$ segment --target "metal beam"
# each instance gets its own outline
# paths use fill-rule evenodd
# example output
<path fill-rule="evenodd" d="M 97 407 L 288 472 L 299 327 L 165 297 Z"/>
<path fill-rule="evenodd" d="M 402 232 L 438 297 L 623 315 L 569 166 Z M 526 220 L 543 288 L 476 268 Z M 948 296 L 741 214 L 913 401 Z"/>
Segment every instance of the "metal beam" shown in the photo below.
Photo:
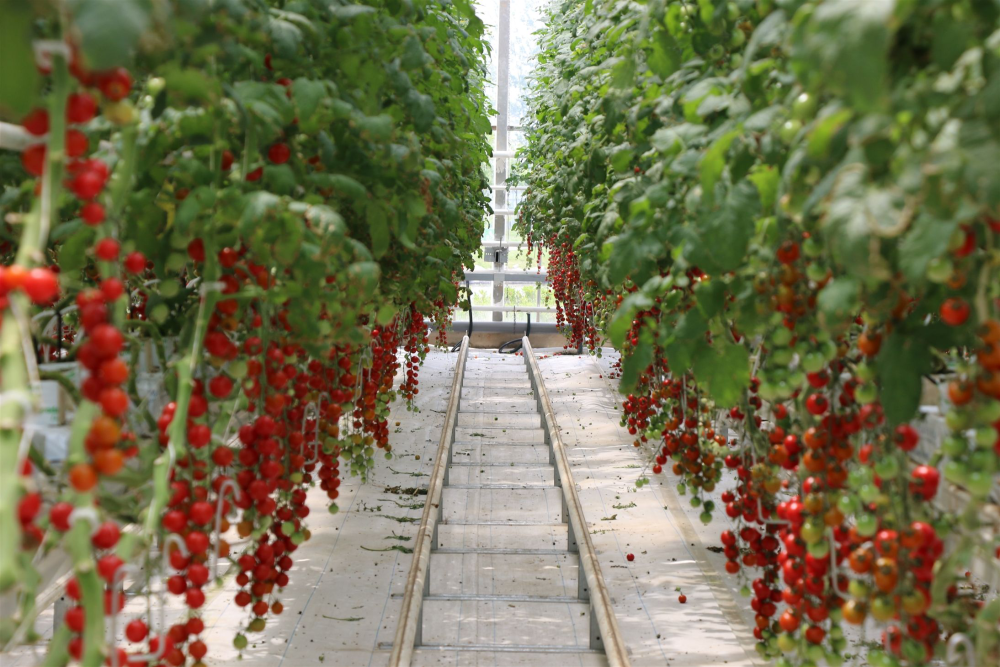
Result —
<path fill-rule="evenodd" d="M 501 186 L 506 182 L 507 172 L 507 161 L 503 155 L 507 153 L 509 105 L 510 0 L 499 0 L 497 59 L 497 122 L 495 154 L 495 172 L 494 183 Z M 494 213 L 494 238 L 498 243 L 503 241 L 506 228 L 506 216 L 502 213 Z M 493 305 L 502 305 L 504 296 L 504 281 L 495 277 L 493 283 Z M 494 209 L 501 211 L 506 208 L 506 193 L 503 189 L 495 191 Z M 503 270 L 504 262 L 494 262 L 494 270 L 499 273 Z M 502 321 L 503 315 L 498 312 L 493 315 L 493 321 Z"/>

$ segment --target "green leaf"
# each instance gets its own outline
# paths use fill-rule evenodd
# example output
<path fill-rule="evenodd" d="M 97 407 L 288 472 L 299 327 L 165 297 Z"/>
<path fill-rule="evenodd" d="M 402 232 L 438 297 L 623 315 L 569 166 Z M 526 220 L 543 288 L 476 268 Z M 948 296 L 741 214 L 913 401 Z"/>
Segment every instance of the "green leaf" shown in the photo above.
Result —
<path fill-rule="evenodd" d="M 326 82 L 300 78 L 294 81 L 291 87 L 293 99 L 298 109 L 298 116 L 300 123 L 305 123 L 314 115 L 321 101 L 327 94 Z"/>
<path fill-rule="evenodd" d="M 395 123 L 390 115 L 384 114 L 374 116 L 366 116 L 361 118 L 356 121 L 359 129 L 371 139 L 377 141 L 388 141 L 392 136 Z"/>
<path fill-rule="evenodd" d="M 264 181 L 270 189 L 279 194 L 289 195 L 293 192 L 296 185 L 296 176 L 294 172 L 288 164 L 283 164 L 279 165 L 265 165 L 264 170 Z"/>
<path fill-rule="evenodd" d="M 618 89 L 625 90 L 632 87 L 635 79 L 636 65 L 634 60 L 631 56 L 626 55 L 615 64 L 611 70 L 611 87 Z"/>
<path fill-rule="evenodd" d="M 127 65 L 140 37 L 149 26 L 151 3 L 134 1 L 110 0 L 71 0 L 69 4 L 73 20 L 73 27 L 80 35 L 82 50 L 89 67 L 94 70 L 103 70 L 118 66 Z M 5 73 L 11 65 L 5 62 Z"/>
<path fill-rule="evenodd" d="M 693 373 L 698 380 L 699 386 L 704 387 L 719 407 L 731 407 L 737 403 L 750 383 L 750 363 L 748 350 L 741 345 L 731 344 L 718 338 L 712 346 L 706 345 L 695 354 L 692 360 Z"/>
<path fill-rule="evenodd" d="M 389 324 L 398 312 L 399 308 L 395 305 L 391 303 L 386 303 L 380 307 L 376 315 L 376 320 L 378 324 L 384 326 Z"/>
<path fill-rule="evenodd" d="M 876 362 L 876 368 L 881 387 L 880 396 L 887 420 L 894 426 L 907 422 L 915 416 L 919 407 L 922 388 L 922 376 L 932 369 L 932 358 L 930 349 L 927 343 L 919 338 L 905 333 L 897 329 L 883 344 Z"/>
<path fill-rule="evenodd" d="M 221 90 L 218 80 L 211 78 L 203 71 L 192 68 L 183 68 L 172 62 L 164 65 L 159 71 L 166 83 L 165 89 L 174 98 L 181 102 L 196 101 L 206 101 L 220 96 Z"/>
<path fill-rule="evenodd" d="M 281 208 L 281 199 L 275 194 L 265 191 L 259 191 L 248 195 L 241 219 L 241 230 L 248 231 L 260 226 L 265 225 L 267 220 L 271 219 Z"/>
<path fill-rule="evenodd" d="M 611 161 L 612 167 L 618 172 L 622 172 L 627 171 L 633 158 L 634 152 L 631 148 L 625 147 L 617 150 L 612 154 Z"/>
<path fill-rule="evenodd" d="M 431 59 L 424 50 L 424 46 L 416 35 L 409 35 L 403 45 L 403 51 L 400 60 L 401 67 L 405 70 L 413 70 L 424 66 Z"/>
<path fill-rule="evenodd" d="M 839 276 L 826 284 L 817 296 L 817 305 L 820 312 L 826 317 L 828 322 L 842 322 L 854 317 L 859 308 L 859 283 L 855 279 L 844 276 Z"/>
<path fill-rule="evenodd" d="M 913 221 L 910 228 L 900 242 L 899 249 L 899 265 L 907 279 L 916 285 L 926 282 L 926 270 L 931 260 L 946 254 L 950 238 L 958 224 L 958 219 L 944 220 L 922 211 Z"/>
<path fill-rule="evenodd" d="M 354 4 L 343 6 L 335 6 L 328 3 L 329 9 L 332 15 L 336 18 L 343 20 L 351 20 L 359 16 L 376 13 L 376 7 Z"/>
<path fill-rule="evenodd" d="M 7 115 L 18 120 L 29 111 L 36 102 L 40 80 L 40 76 L 35 61 L 32 45 L 33 12 L 31 5 L 21 0 L 3 0 L 0 4 L 0 58 L 3 72 L 0 76 L 0 116 Z"/>
<path fill-rule="evenodd" d="M 700 164 L 700 173 L 704 197 L 709 202 L 713 201 L 715 185 L 721 175 L 725 165 L 725 155 L 734 140 L 741 133 L 737 130 L 733 130 L 719 137 L 706 152 Z"/>
<path fill-rule="evenodd" d="M 88 226 L 78 230 L 60 246 L 58 254 L 58 263 L 61 271 L 65 274 L 79 270 L 85 267 L 87 263 L 87 251 L 93 243 L 96 235 L 96 228 Z"/>
<path fill-rule="evenodd" d="M 697 303 L 706 319 L 710 319 L 723 310 L 727 294 L 726 286 L 721 280 L 713 279 L 714 280 L 703 281 L 696 285 L 694 292 Z"/>
<path fill-rule="evenodd" d="M 692 356 L 705 344 L 705 334 L 708 330 L 706 318 L 698 309 L 691 309 L 681 316 L 673 328 L 663 328 L 660 333 L 660 343 L 664 348 L 670 367 L 674 373 L 682 373 L 691 367 Z"/>
<path fill-rule="evenodd" d="M 385 254 L 388 249 L 390 241 L 390 236 L 387 217 L 385 212 L 380 204 L 375 202 L 370 202 L 366 211 L 366 218 L 372 241 L 372 251 L 373 255 L 376 259 L 380 259 Z"/>
<path fill-rule="evenodd" d="M 864 111 L 875 110 L 888 95 L 889 51 L 893 36 L 895 0 L 882 0 L 860 3 L 855 0 L 826 0 L 816 6 L 809 18 L 796 30 L 793 55 L 797 69 L 828 89 L 842 94 L 857 108 Z"/>
<path fill-rule="evenodd" d="M 192 190 L 177 208 L 174 224 L 179 232 L 186 235 L 190 228 L 191 223 L 195 221 L 202 210 L 212 207 L 215 201 L 215 194 L 210 186 L 202 186 Z"/>
<path fill-rule="evenodd" d="M 665 79 L 678 70 L 682 61 L 682 53 L 673 37 L 666 30 L 657 30 L 651 49 L 647 59 L 647 64 L 654 73 Z"/>
<path fill-rule="evenodd" d="M 827 156 L 833 138 L 853 116 L 853 111 L 849 109 L 841 109 L 817 121 L 809 134 L 807 146 L 807 154 L 814 159 L 820 159 Z"/>
<path fill-rule="evenodd" d="M 380 268 L 378 264 L 374 262 L 357 262 L 352 264 L 348 268 L 348 275 L 361 291 L 360 299 L 368 299 L 373 294 L 379 282 Z"/>
<path fill-rule="evenodd" d="M 702 224 L 696 229 L 696 241 L 685 251 L 689 261 L 710 273 L 728 272 L 739 267 L 745 255 L 754 232 L 754 220 L 759 210 L 759 198 L 756 186 L 748 180 L 743 180 L 731 189 L 720 209 L 704 216 Z"/>
<path fill-rule="evenodd" d="M 291 59 L 295 57 L 303 38 L 302 30 L 292 22 L 277 18 L 272 18 L 266 23 L 266 31 L 270 37 L 275 48 L 275 52 L 281 57 Z"/>
<path fill-rule="evenodd" d="M 635 386 L 639 376 L 653 361 L 653 346 L 641 339 L 630 355 L 625 358 L 622 364 L 622 370 L 620 382 L 620 390 L 626 390 Z"/>
<path fill-rule="evenodd" d="M 642 292 L 635 292 L 625 297 L 615 313 L 608 327 L 608 334 L 614 346 L 620 348 L 623 344 L 626 336 L 632 326 L 632 321 L 639 310 L 650 308 L 655 302 Z"/>
<path fill-rule="evenodd" d="M 423 94 L 415 89 L 411 89 L 406 95 L 404 99 L 408 110 L 413 119 L 414 127 L 418 132 L 425 132 L 429 130 L 433 124 L 435 119 L 435 107 L 433 99 L 430 95 Z"/>
<path fill-rule="evenodd" d="M 284 226 L 283 224 L 282 232 L 274 245 L 275 253 L 275 258 L 282 264 L 289 265 L 293 263 L 299 252 L 302 245 L 303 226 L 299 217 L 287 215 L 283 217 Z"/>
<path fill-rule="evenodd" d="M 747 178 L 756 186 L 759 194 L 762 211 L 769 212 L 773 209 L 776 199 L 777 193 L 780 183 L 780 175 L 777 169 L 770 165 L 759 164 L 754 166 Z"/>
<path fill-rule="evenodd" d="M 310 180 L 324 187 L 333 188 L 341 194 L 354 199 L 365 199 L 367 195 L 367 190 L 363 185 L 352 177 L 340 174 L 314 173 L 309 176 Z"/>

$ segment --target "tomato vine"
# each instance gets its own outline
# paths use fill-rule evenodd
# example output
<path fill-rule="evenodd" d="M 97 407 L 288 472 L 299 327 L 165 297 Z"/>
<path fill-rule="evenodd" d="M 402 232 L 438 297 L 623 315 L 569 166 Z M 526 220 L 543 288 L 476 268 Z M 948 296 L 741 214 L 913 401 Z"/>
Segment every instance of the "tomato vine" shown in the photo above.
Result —
<path fill-rule="evenodd" d="M 49 645 L 47 664 L 205 664 L 200 611 L 221 559 L 231 559 L 247 622 L 233 642 L 240 651 L 283 608 L 279 591 L 288 584 L 293 552 L 308 538 L 306 489 L 318 483 L 336 513 L 341 459 L 352 474 L 368 479 L 377 453 L 391 458 L 388 421 L 397 369 L 405 369 L 401 391 L 409 401 L 419 392 L 418 369 L 431 341 L 427 318 L 441 333 L 458 298 L 456 281 L 478 248 L 488 201 L 481 165 L 488 159 L 489 104 L 484 93 L 485 30 L 469 1 L 385 0 L 226 0 L 219 3 L 82 0 L 28 4 L 0 1 L 4 64 L 13 74 L 0 83 L 0 118 L 22 144 L 0 155 L 0 525 L 0 592 L 18 594 L 19 611 L 0 620 L 0 644 L 23 639 L 34 623 L 35 554 L 61 548 L 70 554 L 74 575 L 64 591 L 74 603 Z M 164 579 L 166 594 L 181 596 L 191 613 L 167 628 L 142 615 L 124 622 L 126 645 L 107 644 L 103 621 L 123 608 L 122 580 L 137 559 Z M 36 391 L 42 378 L 57 380 L 76 400 L 66 460 L 52 467 L 30 445 Z M 226 537 L 231 518 L 247 549 L 233 554 Z M 63 374 L 73 360 L 80 379 Z"/>
<path fill-rule="evenodd" d="M 1000 177 L 987 165 L 1000 145 L 1000 13 L 995 5 L 969 0 L 857 3 L 850 0 L 562 0 L 549 9 L 530 106 L 525 164 L 512 180 L 527 186 L 517 225 L 559 257 L 557 295 L 575 341 L 600 333 L 622 353 L 623 422 L 658 474 L 669 464 L 707 523 L 714 517 L 716 485 L 725 477 L 736 482 L 718 496 L 735 527 L 721 534 L 729 572 L 748 581 L 759 653 L 783 664 L 843 663 L 846 645 L 842 624 L 873 622 L 883 630 L 881 646 L 866 655 L 870 665 L 925 664 L 943 655 L 950 636 L 968 637 L 978 665 L 1000 657 L 1000 600 L 979 600 L 964 576 L 972 562 L 997 569 L 1000 551 L 986 507 L 995 496 L 1000 457 L 1000 399 L 998 353 Z M 914 425 L 929 378 L 941 388 L 946 438 L 940 443 L 925 442 Z M 960 508 L 949 513 L 936 503 L 947 483 Z M 592 311 L 592 321 L 572 315 Z"/>

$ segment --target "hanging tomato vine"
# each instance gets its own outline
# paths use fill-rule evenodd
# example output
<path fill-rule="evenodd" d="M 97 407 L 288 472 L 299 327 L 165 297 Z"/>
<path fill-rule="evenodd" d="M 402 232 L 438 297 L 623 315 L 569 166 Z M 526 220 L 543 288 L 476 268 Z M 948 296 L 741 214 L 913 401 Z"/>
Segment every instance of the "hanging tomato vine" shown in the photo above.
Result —
<path fill-rule="evenodd" d="M 419 0 L 228 0 L 216 3 L 83 0 L 27 3 L 0 1 L 0 41 L 6 73 L 0 82 L 2 133 L 0 164 L 0 592 L 18 595 L 18 610 L 0 621 L 0 646 L 25 638 L 33 627 L 38 579 L 33 563 L 38 551 L 66 550 L 75 571 L 64 592 L 74 602 L 49 644 L 47 664 L 205 664 L 200 611 L 221 559 L 232 559 L 246 623 L 233 642 L 239 650 L 283 608 L 279 592 L 289 581 L 293 552 L 308 538 L 306 488 L 319 483 L 336 513 L 341 464 L 366 480 L 378 453 L 392 457 L 387 424 L 397 369 L 406 369 L 400 390 L 409 401 L 419 392 L 417 372 L 430 344 L 427 317 L 441 331 L 459 295 L 454 277 L 473 264 L 488 206 L 481 166 L 488 158 L 489 110 L 484 91 L 485 29 L 467 0 L 442 3 Z M 72 397 L 72 430 L 65 461 L 50 465 L 31 443 L 40 381 L 57 381 Z M 166 594 L 181 596 L 191 612 L 167 628 L 153 618 L 121 616 L 124 578 L 139 561 L 165 581 Z M 105 642 L 105 616 L 115 617 L 128 642 L 118 648 Z M 237 554 L 225 540 L 230 520 L 249 546 Z"/>
<path fill-rule="evenodd" d="M 864 660 L 875 666 L 927 664 L 945 654 L 950 638 L 963 644 L 970 665 L 1000 661 L 1000 599 L 980 597 L 964 576 L 972 564 L 1000 568 L 995 522 L 1000 446 L 1000 178 L 993 166 L 1000 147 L 1000 8 L 972 0 L 856 2 L 852 0 L 560 0 L 549 8 L 532 96 L 525 164 L 512 180 L 528 186 L 517 225 L 557 258 L 552 281 L 575 342 L 599 332 L 620 351 L 624 425 L 647 454 L 654 475 L 670 466 L 706 523 L 717 513 L 714 491 L 727 468 L 736 485 L 717 496 L 734 526 L 721 534 L 728 572 L 748 582 L 760 653 L 781 665 L 841 664 L 847 655 L 842 622 L 878 628 L 882 637 Z M 924 442 L 914 424 L 928 376 L 941 388 L 947 436 L 940 443 Z M 936 503 L 947 483 L 956 512 Z"/>

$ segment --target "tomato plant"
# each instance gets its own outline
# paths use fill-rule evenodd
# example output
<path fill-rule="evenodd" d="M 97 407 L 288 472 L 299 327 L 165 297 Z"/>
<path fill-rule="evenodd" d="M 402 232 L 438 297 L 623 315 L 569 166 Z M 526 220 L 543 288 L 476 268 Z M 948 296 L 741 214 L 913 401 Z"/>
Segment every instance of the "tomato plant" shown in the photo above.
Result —
<path fill-rule="evenodd" d="M 0 156 L 0 442 L 0 591 L 18 593 L 20 612 L 0 621 L 0 643 L 22 635 L 34 620 L 36 550 L 65 549 L 76 570 L 65 591 L 75 603 L 49 645 L 50 662 L 133 664 L 144 651 L 166 665 L 201 664 L 207 651 L 199 612 L 222 557 L 233 561 L 247 623 L 233 641 L 241 651 L 270 615 L 281 614 L 280 590 L 289 583 L 293 552 L 308 538 L 306 488 L 319 484 L 336 513 L 341 462 L 365 480 L 378 452 L 389 458 L 388 419 L 396 370 L 406 369 L 401 391 L 409 400 L 419 391 L 417 371 L 430 343 L 429 318 L 442 336 L 458 294 L 457 280 L 479 246 L 488 200 L 481 165 L 488 159 L 489 105 L 484 92 L 485 29 L 468 0 L 441 3 L 424 0 L 169 2 L 81 0 L 70 3 L 0 3 L 5 68 L 13 72 L 0 83 L 0 119 L 23 127 L 28 145 Z M 103 619 L 122 610 L 121 566 L 149 555 L 162 565 L 167 594 L 181 596 L 191 613 L 166 629 L 140 617 L 125 626 L 126 647 L 106 644 Z M 59 381 L 74 398 L 72 432 L 66 461 L 53 469 L 31 450 L 23 422 L 37 401 L 31 390 L 43 379 Z M 81 371 L 78 387 L 58 370 L 39 370 L 37 362 L 74 362 Z M 231 519 L 250 548 L 233 554 L 225 538 Z M 152 373 L 157 387 L 152 391 L 138 380 Z"/>
<path fill-rule="evenodd" d="M 972 560 L 997 569 L 995 533 L 983 508 L 995 494 L 1000 454 L 1000 394 L 997 379 L 1000 242 L 996 234 L 1000 181 L 987 156 L 999 148 L 1000 9 L 972 0 L 855 3 L 849 0 L 561 0 L 549 9 L 531 97 L 524 165 L 511 180 L 527 186 L 517 223 L 523 233 L 550 249 L 555 293 L 574 341 L 604 337 L 621 352 L 622 421 L 658 475 L 669 465 L 706 523 L 716 514 L 715 489 L 725 473 L 737 483 L 718 497 L 734 527 L 721 533 L 727 571 L 747 582 L 759 652 L 779 664 L 842 663 L 846 646 L 841 621 L 859 625 L 870 617 L 883 627 L 882 647 L 867 653 L 870 665 L 928 664 L 955 633 L 970 637 L 979 663 L 1000 659 L 1000 599 L 977 600 L 963 573 Z M 926 375 L 950 389 L 943 421 L 950 433 L 935 449 L 909 423 L 917 417 Z M 952 513 L 935 503 L 947 481 L 960 500 Z"/>

